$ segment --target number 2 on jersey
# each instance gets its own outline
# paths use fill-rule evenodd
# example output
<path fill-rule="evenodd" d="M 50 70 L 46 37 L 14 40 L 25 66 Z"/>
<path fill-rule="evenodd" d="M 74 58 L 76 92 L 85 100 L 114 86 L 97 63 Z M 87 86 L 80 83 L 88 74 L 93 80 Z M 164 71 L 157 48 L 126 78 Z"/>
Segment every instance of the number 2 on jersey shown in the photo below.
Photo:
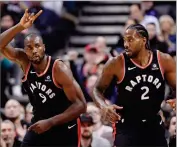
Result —
<path fill-rule="evenodd" d="M 141 100 L 144 100 L 149 99 L 149 95 L 148 97 L 147 95 L 149 91 L 149 88 L 147 86 L 143 86 L 142 88 L 141 86 L 141 90 L 145 91 L 144 92 L 141 96 Z"/>

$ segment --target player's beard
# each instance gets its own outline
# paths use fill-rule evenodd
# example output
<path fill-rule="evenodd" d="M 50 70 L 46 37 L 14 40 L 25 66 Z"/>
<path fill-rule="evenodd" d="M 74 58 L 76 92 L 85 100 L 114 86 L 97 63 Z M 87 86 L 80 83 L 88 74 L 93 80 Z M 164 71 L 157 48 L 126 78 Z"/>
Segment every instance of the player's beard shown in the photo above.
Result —
<path fill-rule="evenodd" d="M 40 64 L 44 58 L 46 56 L 44 55 L 40 57 L 39 55 L 37 60 L 33 60 L 35 59 L 33 58 L 29 61 L 34 64 Z"/>

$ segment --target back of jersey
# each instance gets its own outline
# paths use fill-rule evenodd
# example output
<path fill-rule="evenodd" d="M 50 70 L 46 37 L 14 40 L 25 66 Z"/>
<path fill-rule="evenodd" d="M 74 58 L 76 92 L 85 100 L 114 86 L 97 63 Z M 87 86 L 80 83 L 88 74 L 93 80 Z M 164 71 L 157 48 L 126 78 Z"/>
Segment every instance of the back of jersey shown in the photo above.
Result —
<path fill-rule="evenodd" d="M 133 120 L 141 120 L 156 117 L 158 112 L 159 112 L 161 103 L 164 99 L 165 81 L 164 83 L 163 71 L 161 66 L 160 65 L 160 60 L 159 51 L 156 51 L 151 54 L 151 56 L 148 64 L 145 68 L 137 64 L 124 53 L 122 55 L 124 59 L 124 70 L 125 72 L 123 80 L 119 83 L 117 84 L 118 92 L 118 96 L 117 103 L 115 103 L 119 106 L 123 106 L 123 110 L 120 112 L 122 116 L 122 118 L 125 118 Z"/>

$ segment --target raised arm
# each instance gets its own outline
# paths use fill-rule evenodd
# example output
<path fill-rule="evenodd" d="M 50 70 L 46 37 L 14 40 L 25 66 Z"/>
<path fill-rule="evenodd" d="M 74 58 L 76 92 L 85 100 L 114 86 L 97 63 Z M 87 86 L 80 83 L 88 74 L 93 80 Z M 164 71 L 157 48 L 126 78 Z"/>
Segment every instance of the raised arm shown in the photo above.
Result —
<path fill-rule="evenodd" d="M 42 12 L 43 11 L 39 11 L 36 15 L 27 13 L 29 12 L 28 11 L 27 9 L 24 14 L 19 23 L 11 28 L 4 32 L 0 35 L 0 50 L 5 57 L 12 61 L 17 63 L 21 65 L 27 60 L 26 55 L 22 49 L 14 48 L 9 44 L 16 35 L 25 29 L 31 27 L 34 21 Z"/>

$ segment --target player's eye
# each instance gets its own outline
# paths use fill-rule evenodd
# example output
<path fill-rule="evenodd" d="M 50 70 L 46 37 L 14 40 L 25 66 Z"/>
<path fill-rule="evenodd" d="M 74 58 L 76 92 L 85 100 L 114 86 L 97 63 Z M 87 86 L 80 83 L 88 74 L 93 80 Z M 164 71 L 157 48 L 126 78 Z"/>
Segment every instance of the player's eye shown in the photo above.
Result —
<path fill-rule="evenodd" d="M 35 45 L 38 49 L 39 45 L 38 44 Z"/>
<path fill-rule="evenodd" d="M 27 49 L 32 50 L 32 47 L 31 46 L 27 46 Z"/>

